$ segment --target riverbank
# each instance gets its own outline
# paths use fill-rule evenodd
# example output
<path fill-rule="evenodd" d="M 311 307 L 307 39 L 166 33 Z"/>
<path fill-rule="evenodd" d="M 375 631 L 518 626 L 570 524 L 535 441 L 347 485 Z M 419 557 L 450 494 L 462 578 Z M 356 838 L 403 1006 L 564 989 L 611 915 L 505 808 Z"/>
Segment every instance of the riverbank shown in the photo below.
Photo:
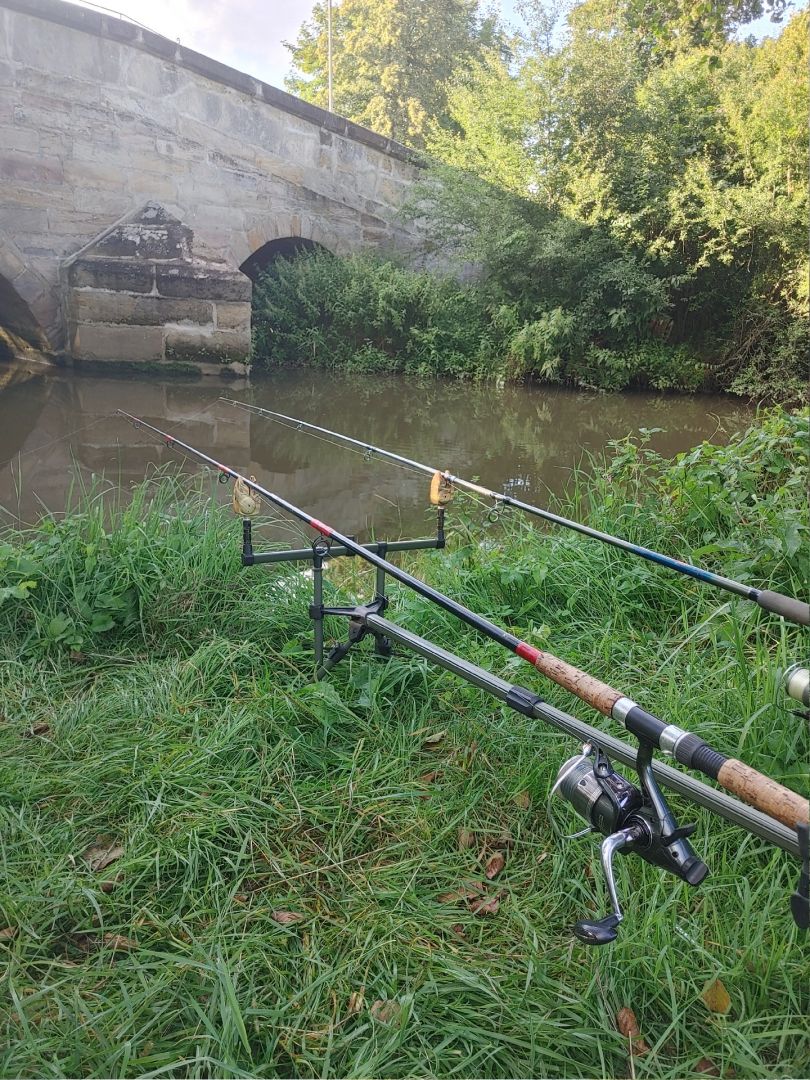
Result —
<path fill-rule="evenodd" d="M 7 961 L 3 1075 L 492 1075 L 684 1077 L 709 1068 L 740 1078 L 805 1074 L 806 968 L 786 903 L 798 873 L 795 861 L 701 812 L 679 806 L 683 818 L 700 822 L 694 842 L 713 874 L 696 892 L 638 861 L 622 863 L 618 874 L 628 913 L 617 944 L 592 952 L 574 943 L 565 927 L 605 905 L 591 841 L 565 842 L 552 832 L 544 801 L 558 766 L 576 747 L 548 730 L 492 706 L 480 693 L 406 655 L 376 662 L 362 647 L 324 683 L 311 685 L 310 581 L 286 567 L 239 569 L 239 522 L 211 500 L 221 488 L 160 475 L 143 485 L 126 508 L 89 498 L 78 513 L 2 539 L 4 602 L 0 607 L 4 869 L 0 947 Z M 408 558 L 407 567 L 513 630 L 633 692 L 643 704 L 799 789 L 805 783 L 806 733 L 786 706 L 777 671 L 801 656 L 801 634 L 755 608 L 571 534 L 541 533 L 516 517 L 494 527 L 454 502 L 450 549 Z M 804 593 L 806 420 L 773 414 L 726 449 L 697 449 L 672 465 L 630 440 L 571 493 L 564 510 L 634 539 L 787 592 Z M 401 589 L 392 588 L 391 617 L 499 673 L 540 687 L 516 660 Z M 494 882 L 498 909 L 481 915 L 446 895 L 484 876 L 484 862 L 504 850 L 507 864 Z M 345 560 L 329 568 L 329 600 L 368 595 L 373 581 L 361 567 Z M 731 994 L 728 1014 L 710 1013 L 700 995 L 717 978 Z M 616 1032 L 617 1012 L 635 1011 L 648 1052 Z M 544 683 L 550 702 L 571 709 L 571 697 Z"/>
<path fill-rule="evenodd" d="M 439 376 L 496 383 L 525 382 L 607 391 L 636 390 L 731 393 L 744 399 L 792 406 L 806 404 L 809 375 L 806 320 L 798 312 L 791 317 L 757 313 L 762 326 L 752 333 L 745 349 L 733 350 L 719 328 L 694 340 L 676 337 L 666 289 L 638 266 L 633 273 L 623 257 L 602 266 L 603 248 L 579 250 L 581 230 L 557 238 L 541 256 L 528 244 L 523 261 L 470 281 L 409 269 L 369 253 L 339 259 L 323 250 L 275 260 L 253 288 L 253 365 L 258 370 L 297 366 L 333 371 Z M 536 274 L 527 269 L 536 257 L 541 262 Z M 522 293 L 527 289 L 535 296 L 531 301 Z"/>

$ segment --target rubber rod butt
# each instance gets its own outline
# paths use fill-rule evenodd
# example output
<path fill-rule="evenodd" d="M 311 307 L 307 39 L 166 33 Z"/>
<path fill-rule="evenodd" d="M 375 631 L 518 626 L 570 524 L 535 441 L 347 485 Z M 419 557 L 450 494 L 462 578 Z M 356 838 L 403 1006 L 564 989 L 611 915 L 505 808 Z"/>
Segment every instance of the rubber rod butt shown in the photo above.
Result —
<path fill-rule="evenodd" d="M 761 608 L 781 616 L 790 621 L 800 625 L 810 626 L 810 604 L 801 601 L 770 590 L 762 590 L 757 593 L 756 601 Z"/>
<path fill-rule="evenodd" d="M 717 778 L 720 785 L 737 796 L 743 801 L 789 827 L 795 829 L 810 819 L 810 804 L 807 799 L 765 776 L 737 759 L 728 759 L 719 770 Z"/>

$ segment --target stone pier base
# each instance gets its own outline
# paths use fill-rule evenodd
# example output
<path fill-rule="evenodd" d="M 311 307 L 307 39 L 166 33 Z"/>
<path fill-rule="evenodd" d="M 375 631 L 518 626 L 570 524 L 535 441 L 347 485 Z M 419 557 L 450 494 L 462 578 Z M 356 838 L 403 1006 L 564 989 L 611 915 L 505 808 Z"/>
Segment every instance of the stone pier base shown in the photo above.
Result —
<path fill-rule="evenodd" d="M 157 204 L 147 204 L 140 212 L 108 230 L 68 262 L 64 269 L 71 354 L 76 364 L 159 365 L 168 370 L 194 368 L 204 373 L 229 371 L 244 375 L 249 362 L 251 338 L 251 282 L 245 275 L 215 260 L 193 253 L 193 231 Z"/>

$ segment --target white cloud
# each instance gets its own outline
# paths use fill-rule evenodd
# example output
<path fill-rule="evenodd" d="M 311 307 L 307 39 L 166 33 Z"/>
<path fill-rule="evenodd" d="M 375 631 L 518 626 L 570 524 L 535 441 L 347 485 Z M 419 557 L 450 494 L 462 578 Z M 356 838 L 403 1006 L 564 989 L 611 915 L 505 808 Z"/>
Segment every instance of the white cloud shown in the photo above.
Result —
<path fill-rule="evenodd" d="M 182 44 L 280 87 L 290 64 L 290 54 L 282 44 L 284 40 L 294 40 L 302 23 L 310 16 L 314 0 L 109 0 L 107 7 L 167 37 L 180 40 Z M 80 0 L 86 6 L 97 9 L 102 5 Z"/>

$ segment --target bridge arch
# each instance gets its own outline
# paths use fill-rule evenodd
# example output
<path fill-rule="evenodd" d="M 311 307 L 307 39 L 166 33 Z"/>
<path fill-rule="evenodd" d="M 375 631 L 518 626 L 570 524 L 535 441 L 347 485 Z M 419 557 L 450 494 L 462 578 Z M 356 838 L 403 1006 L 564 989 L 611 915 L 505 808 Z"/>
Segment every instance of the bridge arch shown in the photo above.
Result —
<path fill-rule="evenodd" d="M 52 328 L 57 323 L 59 304 L 57 294 L 39 274 L 28 266 L 7 236 L 0 232 L 0 331 L 4 340 L 0 350 L 0 358 L 4 358 L 4 353 L 29 349 L 41 351 L 50 351 L 51 345 L 46 327 Z"/>
<path fill-rule="evenodd" d="M 268 241 L 250 255 L 239 267 L 240 271 L 256 283 L 261 276 L 277 258 L 291 258 L 302 253 L 318 251 L 325 252 L 329 250 L 323 245 L 313 240 L 298 236 L 287 236 Z"/>

